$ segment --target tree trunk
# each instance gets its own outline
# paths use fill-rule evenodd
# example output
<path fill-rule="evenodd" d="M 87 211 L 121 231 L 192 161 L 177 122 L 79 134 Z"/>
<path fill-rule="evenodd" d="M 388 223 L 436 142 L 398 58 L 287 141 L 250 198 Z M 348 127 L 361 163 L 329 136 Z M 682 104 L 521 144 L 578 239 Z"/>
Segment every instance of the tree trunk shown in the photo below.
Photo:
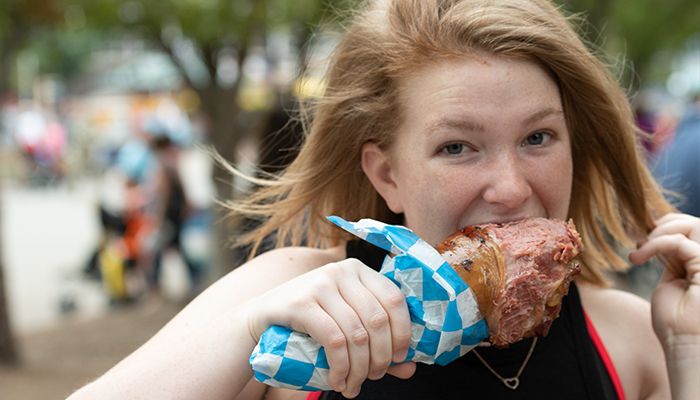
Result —
<path fill-rule="evenodd" d="M 5 292 L 4 269 L 2 246 L 2 230 L 0 230 L 0 365 L 8 365 L 15 366 L 19 364 L 19 358 L 14 341 L 10 324 L 9 317 L 6 294 Z M 0 195 L 0 203 L 3 201 Z M 0 228 L 2 225 L 0 220 Z"/>
<path fill-rule="evenodd" d="M 242 114 L 236 102 L 237 88 L 222 88 L 213 85 L 199 92 L 202 102 L 203 110 L 210 120 L 210 142 L 221 157 L 228 162 L 232 163 L 236 162 L 238 144 L 248 131 L 241 118 Z M 217 204 L 215 211 L 214 240 L 214 269 L 215 277 L 221 276 L 232 270 L 243 262 L 246 256 L 232 248 L 231 243 L 236 230 L 228 217 L 228 210 Z M 217 162 L 213 169 L 213 179 L 216 191 L 217 200 L 222 201 L 231 200 L 235 194 L 232 174 Z"/>

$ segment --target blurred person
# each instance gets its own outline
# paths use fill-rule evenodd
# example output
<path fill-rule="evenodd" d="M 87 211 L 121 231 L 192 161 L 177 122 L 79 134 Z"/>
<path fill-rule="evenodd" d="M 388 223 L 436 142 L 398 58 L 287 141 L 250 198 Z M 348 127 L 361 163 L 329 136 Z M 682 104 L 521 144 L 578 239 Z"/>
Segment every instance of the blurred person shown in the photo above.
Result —
<path fill-rule="evenodd" d="M 186 250 L 184 230 L 188 221 L 193 214 L 193 210 L 188 200 L 178 166 L 180 157 L 181 149 L 167 134 L 153 132 L 149 144 L 154 156 L 154 163 L 153 168 L 146 182 L 146 189 L 149 203 L 147 207 L 153 229 L 148 241 L 149 250 L 142 258 L 143 264 L 147 272 L 149 284 L 155 292 L 159 292 L 163 256 L 168 252 L 172 251 L 179 255 L 187 270 L 189 279 L 191 295 L 201 290 L 203 266 L 192 258 Z"/>
<path fill-rule="evenodd" d="M 653 165 L 653 171 L 654 175 L 664 188 L 671 191 L 671 197 L 677 199 L 679 211 L 700 217 L 700 91 L 698 91 L 689 103 L 686 111 L 678 124 L 673 139 L 660 152 Z"/>
<path fill-rule="evenodd" d="M 17 119 L 15 129 L 15 136 L 18 144 L 30 166 L 29 182 L 37 184 L 53 184 L 64 177 L 64 169 L 63 160 L 67 146 L 67 132 L 63 125 L 56 116 L 46 112 L 40 108 L 30 108 L 21 112 Z"/>
<path fill-rule="evenodd" d="M 557 7 L 545 0 L 369 0 L 348 27 L 329 64 L 326 93 L 315 105 L 301 153 L 278 178 L 260 182 L 263 188 L 231 206 L 236 214 L 264 220 L 261 226 L 239 242 L 256 246 L 276 232 L 277 248 L 254 257 L 203 292 L 153 338 L 98 379 L 75 393 L 70 399 L 175 398 L 200 399 L 473 398 L 659 399 L 696 400 L 700 393 L 700 219 L 672 212 L 649 172 L 640 150 L 633 114 L 625 94 L 603 64 L 587 48 Z M 472 224 L 506 222 L 530 217 L 573 218 L 583 239 L 582 272 L 563 299 L 562 315 L 554 322 L 548 336 L 523 341 L 505 349 L 489 348 L 483 364 L 471 352 L 446 366 L 405 363 L 411 331 L 406 298 L 391 280 L 379 273 L 373 249 L 342 234 L 324 218 L 331 214 L 354 220 L 366 217 L 405 225 L 433 245 L 455 231 Z M 272 325 L 287 326 L 310 335 L 325 347 L 333 390 L 315 394 L 268 387 L 253 379 L 249 358 L 263 331 Z M 650 304 L 633 295 L 606 287 L 606 272 L 629 267 L 602 238 L 606 233 L 621 244 L 640 243 L 628 258 L 638 264 L 656 256 L 666 259 L 667 267 Z"/>
<path fill-rule="evenodd" d="M 144 292 L 145 280 L 144 275 L 138 265 L 144 250 L 144 244 L 152 227 L 145 209 L 146 201 L 141 183 L 147 173 L 149 162 L 148 154 L 143 152 L 141 147 L 131 142 L 119 149 L 114 165 L 110 165 L 101 176 L 97 208 L 100 222 L 100 236 L 96 247 L 90 256 L 83 270 L 85 276 L 102 282 L 112 305 L 128 304 L 141 297 Z"/>

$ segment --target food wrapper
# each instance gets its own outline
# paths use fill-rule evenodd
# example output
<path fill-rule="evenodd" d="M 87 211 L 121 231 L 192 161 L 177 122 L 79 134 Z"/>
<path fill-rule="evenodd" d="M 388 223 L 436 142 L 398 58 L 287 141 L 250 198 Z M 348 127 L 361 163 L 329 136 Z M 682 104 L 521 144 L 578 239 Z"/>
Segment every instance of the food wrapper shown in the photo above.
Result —
<path fill-rule="evenodd" d="M 445 365 L 460 357 L 489 336 L 487 325 L 479 312 L 475 296 L 467 285 L 433 247 L 421 239 L 406 227 L 386 224 L 370 219 L 363 219 L 354 223 L 332 215 L 329 220 L 343 229 L 366 241 L 388 251 L 392 256 L 386 257 L 379 272 L 394 282 L 405 296 L 411 320 L 411 336 L 406 361 Z M 271 386 L 310 391 L 323 390 L 332 390 L 328 382 L 329 367 L 324 349 L 311 336 L 280 326 L 272 326 L 263 333 L 249 360 L 257 380 Z"/>

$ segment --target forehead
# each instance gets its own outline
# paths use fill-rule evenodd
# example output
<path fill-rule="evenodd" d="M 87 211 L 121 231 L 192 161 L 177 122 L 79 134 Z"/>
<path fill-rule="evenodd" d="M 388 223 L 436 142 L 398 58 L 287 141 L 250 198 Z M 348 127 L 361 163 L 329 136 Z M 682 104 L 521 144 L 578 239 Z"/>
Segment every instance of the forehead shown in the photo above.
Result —
<path fill-rule="evenodd" d="M 399 107 L 401 111 L 401 124 L 405 126 L 429 126 L 444 118 L 448 117 L 471 121 L 477 128 L 487 128 L 491 125 L 517 120 L 526 121 L 534 114 L 547 110 L 562 110 L 560 95 L 557 84 L 543 67 L 532 61 L 485 54 L 473 57 L 447 59 L 433 62 L 416 69 L 410 74 L 399 80 Z"/>

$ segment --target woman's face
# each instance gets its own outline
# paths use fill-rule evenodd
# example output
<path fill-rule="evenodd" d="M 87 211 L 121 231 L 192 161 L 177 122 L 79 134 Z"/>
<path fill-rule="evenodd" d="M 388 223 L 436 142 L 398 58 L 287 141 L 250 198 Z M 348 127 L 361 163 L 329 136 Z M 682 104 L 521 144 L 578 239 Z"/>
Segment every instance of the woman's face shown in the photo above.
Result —
<path fill-rule="evenodd" d="M 482 55 L 478 58 L 443 61 L 423 68 L 401 82 L 400 100 L 403 107 L 403 119 L 392 147 L 385 152 L 370 143 L 363 148 L 363 168 L 392 211 L 405 214 L 405 224 L 430 243 L 437 244 L 450 234 L 466 225 L 509 221 L 530 217 L 566 218 L 570 199 L 573 172 L 570 140 L 557 85 L 544 69 L 532 62 L 504 58 L 492 55 Z"/>

